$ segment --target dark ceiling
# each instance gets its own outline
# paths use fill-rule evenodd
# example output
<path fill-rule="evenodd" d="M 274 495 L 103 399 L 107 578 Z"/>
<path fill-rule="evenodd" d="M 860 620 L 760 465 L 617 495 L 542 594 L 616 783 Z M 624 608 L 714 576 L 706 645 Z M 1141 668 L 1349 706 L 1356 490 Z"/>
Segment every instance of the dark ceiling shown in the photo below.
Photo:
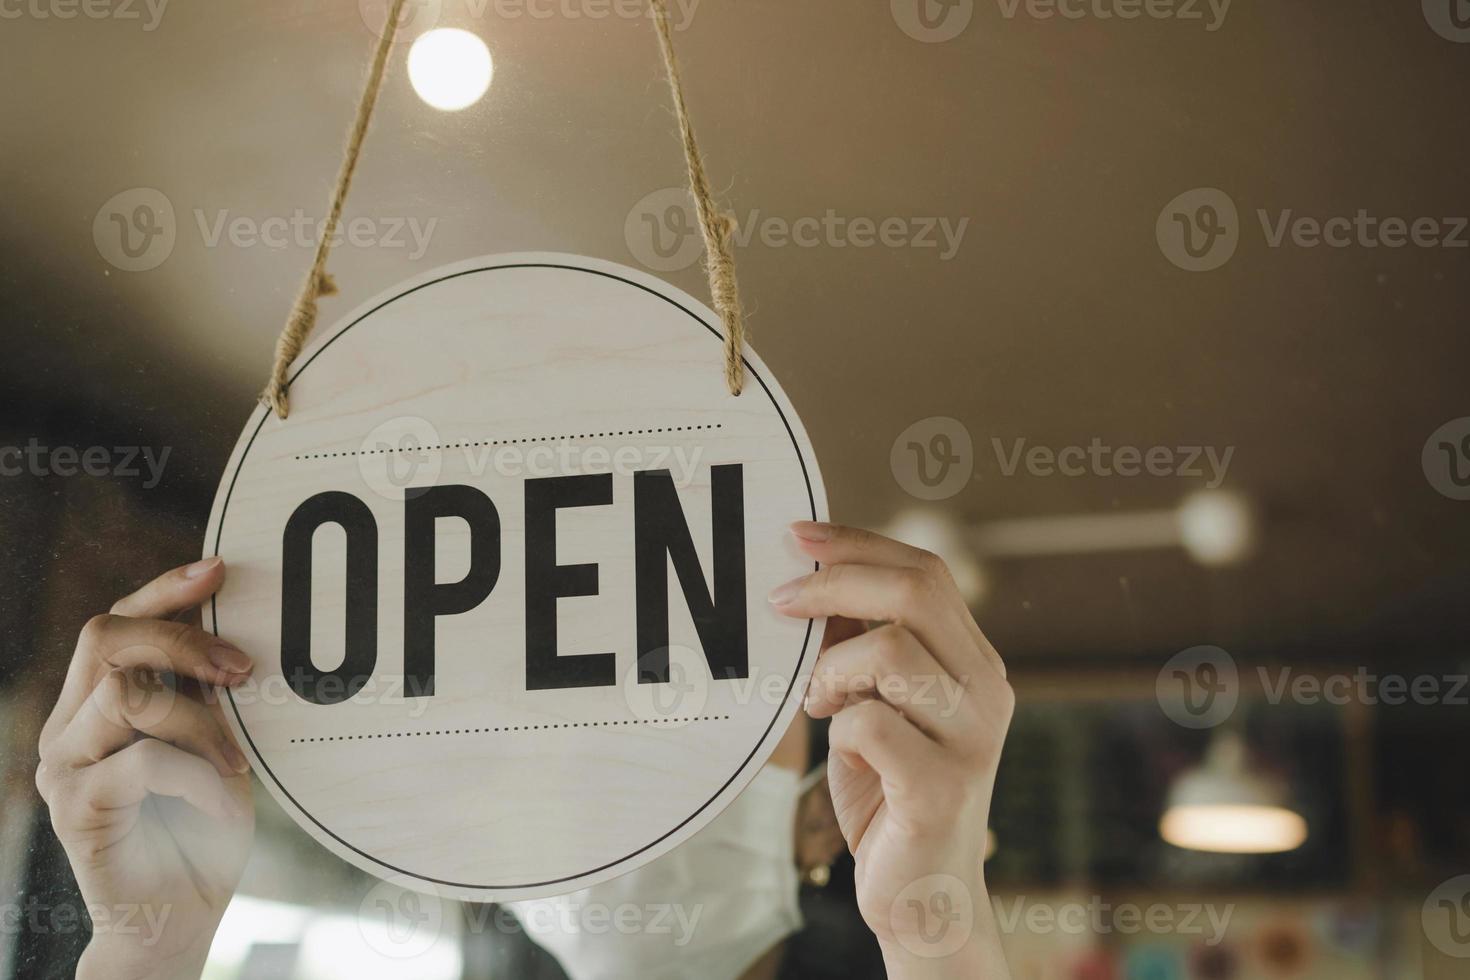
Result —
<path fill-rule="evenodd" d="M 962 420 L 977 445 L 976 480 L 937 508 L 961 522 L 1172 507 L 1201 479 L 1002 475 L 990 442 L 1235 447 L 1225 486 L 1256 501 L 1263 519 L 1260 551 L 1238 568 L 1206 570 L 1176 550 L 993 562 L 979 619 L 1011 658 L 1140 657 L 1215 642 L 1246 656 L 1382 657 L 1457 651 L 1469 571 L 1470 505 L 1436 493 L 1419 463 L 1424 441 L 1442 422 L 1470 414 L 1469 248 L 1272 245 L 1257 215 L 1447 217 L 1470 214 L 1464 163 L 1470 150 L 1470 47 L 1436 35 L 1415 3 L 1330 2 L 1232 5 L 1217 31 L 1198 21 L 1040 18 L 982 2 L 957 38 L 924 44 L 903 33 L 886 3 L 703 0 L 678 36 L 693 113 L 717 190 L 747 225 L 810 216 L 969 220 L 956 255 L 934 248 L 773 246 L 756 235 L 737 255 L 755 346 L 781 379 L 811 431 L 838 518 L 877 525 L 914 504 L 889 471 L 889 445 L 907 425 L 933 415 Z M 308 247 L 209 245 L 207 227 L 221 218 L 320 214 L 373 39 L 355 2 L 171 3 L 153 31 L 131 20 L 24 16 L 0 22 L 0 59 L 10 83 L 0 101 L 5 360 L 0 365 L 15 432 L 63 425 L 72 439 L 133 437 L 174 446 L 173 488 L 187 520 L 201 526 L 214 484 L 267 371 L 273 340 L 309 259 Z M 438 25 L 468 28 L 488 42 L 497 71 L 486 99 L 454 115 L 421 104 L 396 57 L 346 214 L 437 224 L 422 258 L 391 248 L 339 248 L 330 265 L 344 293 L 324 306 L 327 321 L 395 281 L 477 254 L 544 248 L 638 264 L 623 230 L 630 210 L 651 191 L 682 184 L 682 166 L 650 24 L 640 19 L 513 15 L 469 0 L 443 0 Z M 1197 186 L 1225 189 L 1240 211 L 1239 250 L 1221 269 L 1191 274 L 1170 264 L 1155 238 L 1155 220 L 1171 197 Z M 93 217 L 115 193 L 140 186 L 163 192 L 175 210 L 178 242 L 165 262 L 144 273 L 113 268 L 93 242 Z M 697 296 L 707 295 L 698 266 L 662 274 Z"/>

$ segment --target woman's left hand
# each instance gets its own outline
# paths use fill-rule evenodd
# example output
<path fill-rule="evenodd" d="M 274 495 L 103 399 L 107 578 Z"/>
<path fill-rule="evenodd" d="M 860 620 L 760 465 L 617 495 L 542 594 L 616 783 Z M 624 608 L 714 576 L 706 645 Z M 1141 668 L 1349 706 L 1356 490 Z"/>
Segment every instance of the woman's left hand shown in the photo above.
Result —
<path fill-rule="evenodd" d="M 802 521 L 791 528 L 803 550 L 824 567 L 773 591 L 771 601 L 780 612 L 797 618 L 830 617 L 806 703 L 812 718 L 831 718 L 828 779 L 839 824 L 856 862 L 856 883 L 860 912 L 881 943 L 890 978 L 1006 976 L 983 874 L 987 822 L 998 763 L 1015 702 L 1003 662 L 974 620 L 942 560 L 932 554 L 865 530 Z"/>

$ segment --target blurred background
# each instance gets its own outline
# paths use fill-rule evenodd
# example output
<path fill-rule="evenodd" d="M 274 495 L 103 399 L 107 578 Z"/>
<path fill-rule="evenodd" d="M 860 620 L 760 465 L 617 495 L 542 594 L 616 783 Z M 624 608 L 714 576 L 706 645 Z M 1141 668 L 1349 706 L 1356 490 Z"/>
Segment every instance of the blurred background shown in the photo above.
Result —
<path fill-rule="evenodd" d="M 1463 0 L 1264 3 L 1191 0 L 868 0 L 688 0 L 670 5 L 691 108 L 717 193 L 740 221 L 737 255 L 753 345 L 779 378 L 811 432 L 837 520 L 885 529 L 948 557 L 982 626 L 1008 661 L 1019 704 L 996 795 L 988 876 L 1017 980 L 1462 977 L 1470 974 L 1470 720 L 1470 389 L 1470 195 L 1466 189 L 1470 8 Z M 164 569 L 198 556 L 214 486 L 267 374 L 274 340 L 305 272 L 384 7 L 382 0 L 263 0 L 252 4 L 28 0 L 0 6 L 4 207 L 0 233 L 0 474 L 0 910 L 0 977 L 70 976 L 86 928 L 51 913 L 79 902 L 32 781 L 36 739 L 83 621 Z M 701 298 L 707 294 L 662 67 L 642 5 L 611 0 L 411 1 L 330 265 L 343 295 L 323 302 L 326 322 L 395 282 L 473 255 L 543 249 L 595 255 L 655 272 Z M 446 907 L 435 950 L 404 964 L 366 910 L 374 883 L 315 845 L 260 793 L 260 840 L 210 961 L 209 978 L 557 977 L 556 966 L 483 908 Z M 809 929 L 788 948 L 787 976 L 882 976 L 870 939 L 853 916 L 850 861 L 802 890 Z"/>

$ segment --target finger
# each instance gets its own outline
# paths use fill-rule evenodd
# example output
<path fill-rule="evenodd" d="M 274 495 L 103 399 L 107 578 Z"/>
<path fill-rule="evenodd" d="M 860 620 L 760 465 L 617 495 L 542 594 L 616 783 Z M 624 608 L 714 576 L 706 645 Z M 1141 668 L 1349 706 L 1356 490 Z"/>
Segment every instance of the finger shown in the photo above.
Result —
<path fill-rule="evenodd" d="M 192 678 L 184 677 L 176 677 L 175 687 L 181 695 L 186 696 L 207 707 L 217 712 L 222 724 L 224 716 L 222 712 L 218 712 L 224 699 L 221 688 Z"/>
<path fill-rule="evenodd" d="M 227 743 L 226 754 L 227 758 L 233 761 L 235 757 L 234 753 L 238 753 L 248 769 L 249 764 L 248 759 L 230 727 L 224 708 L 224 701 L 220 688 L 202 683 L 191 678 L 177 678 L 176 683 L 181 693 L 204 707 L 214 720 Z"/>
<path fill-rule="evenodd" d="M 115 615 L 96 616 L 84 627 L 78 646 L 78 653 L 90 658 L 95 664 L 113 668 L 145 668 L 177 674 L 220 686 L 237 685 L 247 678 L 253 666 L 249 656 L 229 642 L 193 625 L 157 619 L 138 619 Z"/>
<path fill-rule="evenodd" d="M 931 553 L 869 530 L 824 522 L 798 521 L 790 525 L 791 532 L 810 553 L 824 555 L 820 560 L 827 564 L 841 563 L 887 565 L 902 567 L 923 568 L 934 557 Z"/>
<path fill-rule="evenodd" d="M 252 665 L 249 657 L 236 647 L 192 625 L 161 620 L 137 619 L 113 615 L 96 616 L 84 626 L 58 702 L 42 734 L 43 743 L 60 732 L 85 702 L 101 675 L 114 668 L 147 668 L 159 672 L 169 672 L 221 686 L 240 685 L 248 676 Z"/>
<path fill-rule="evenodd" d="M 933 574 L 937 582 L 948 589 L 961 605 L 966 605 L 957 587 L 946 563 L 936 554 L 866 529 L 827 523 L 800 521 L 791 524 L 791 531 L 804 551 L 824 565 L 841 564 L 867 564 L 919 569 Z M 988 641 L 966 606 L 964 620 L 977 644 L 989 646 Z"/>
<path fill-rule="evenodd" d="M 176 691 L 151 672 L 116 670 L 109 672 L 48 751 L 48 760 L 57 765 L 79 767 L 94 764 L 130 746 L 140 732 L 210 761 L 224 777 L 244 773 L 249 765 L 206 705 Z"/>
<path fill-rule="evenodd" d="M 157 739 L 144 739 L 77 773 L 83 793 L 94 808 L 101 810 L 135 806 L 150 794 L 182 799 L 204 813 L 224 819 L 240 816 L 242 807 L 215 768 L 203 759 Z"/>
<path fill-rule="evenodd" d="M 892 806 L 918 799 L 931 773 L 936 756 L 943 751 L 891 706 L 877 700 L 867 700 L 847 707 L 837 713 L 829 729 L 830 750 L 860 761 L 877 774 L 881 780 L 885 800 Z"/>
<path fill-rule="evenodd" d="M 953 678 L 908 629 L 891 623 L 827 649 L 820 657 L 810 688 L 805 708 L 813 719 L 833 716 L 845 706 L 858 700 L 878 698 L 895 708 L 927 736 L 946 745 L 960 737 L 969 718 L 963 712 L 969 705 L 963 685 Z"/>
<path fill-rule="evenodd" d="M 965 682 L 977 672 L 985 658 L 960 616 L 968 617 L 968 611 L 947 596 L 931 572 L 915 568 L 849 564 L 832 565 L 779 587 L 769 596 L 779 613 L 805 619 L 833 615 L 901 624 L 911 630 L 955 678 Z"/>
<path fill-rule="evenodd" d="M 114 604 L 111 611 L 115 615 L 137 618 L 167 618 L 191 608 L 199 606 L 218 590 L 224 581 L 225 571 L 223 560 L 216 555 L 166 572 Z"/>

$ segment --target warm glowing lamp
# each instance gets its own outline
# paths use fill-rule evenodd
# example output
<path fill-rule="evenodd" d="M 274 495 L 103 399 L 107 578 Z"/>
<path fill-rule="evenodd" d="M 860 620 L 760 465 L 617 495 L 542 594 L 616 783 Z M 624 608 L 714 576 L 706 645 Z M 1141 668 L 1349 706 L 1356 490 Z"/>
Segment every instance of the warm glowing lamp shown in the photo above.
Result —
<path fill-rule="evenodd" d="M 1204 765 L 1184 773 L 1172 787 L 1166 811 L 1160 821 L 1160 833 L 1167 842 L 1181 848 L 1204 851 L 1241 854 L 1279 853 L 1296 849 L 1308 838 L 1306 820 L 1287 806 L 1285 789 L 1278 783 L 1247 769 L 1245 746 L 1238 733 L 1227 731 L 1219 733 L 1210 744 Z"/>
<path fill-rule="evenodd" d="M 1220 567 L 1238 564 L 1248 557 L 1254 546 L 1255 515 L 1248 500 L 1239 494 L 1220 490 L 1202 490 L 1190 494 L 1182 503 L 1178 511 L 1179 536 L 1185 550 L 1201 565 Z"/>
<path fill-rule="evenodd" d="M 489 88 L 493 72 L 491 55 L 484 42 L 473 33 L 461 29 L 443 28 L 428 31 L 415 40 L 408 54 L 408 74 L 414 90 L 429 106 L 446 111 L 461 110 L 477 102 Z"/>

